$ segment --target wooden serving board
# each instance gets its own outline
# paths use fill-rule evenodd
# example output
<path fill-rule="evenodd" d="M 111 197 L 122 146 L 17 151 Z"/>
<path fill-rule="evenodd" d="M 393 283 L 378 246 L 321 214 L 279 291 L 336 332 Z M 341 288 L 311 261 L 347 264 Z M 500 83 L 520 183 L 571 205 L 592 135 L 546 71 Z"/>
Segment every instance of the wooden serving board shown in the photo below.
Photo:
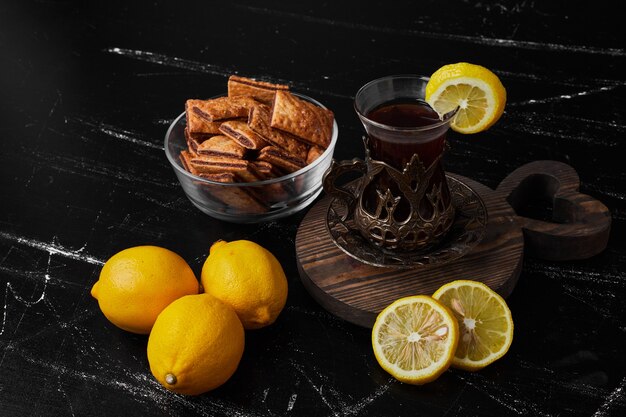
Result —
<path fill-rule="evenodd" d="M 350 322 L 371 328 L 378 313 L 396 299 L 410 295 L 431 294 L 443 284 L 458 279 L 469 279 L 483 282 L 505 297 L 513 291 L 522 267 L 524 250 L 536 257 L 554 260 L 582 259 L 595 255 L 606 247 L 610 229 L 611 218 L 608 209 L 599 201 L 578 192 L 579 180 L 577 173 L 568 165 L 555 161 L 536 161 L 520 167 L 504 179 L 495 191 L 466 177 L 448 173 L 471 187 L 483 200 L 488 212 L 488 219 L 485 236 L 480 243 L 464 256 L 448 263 L 404 269 L 377 267 L 363 263 L 348 255 L 335 244 L 326 226 L 326 214 L 332 198 L 325 196 L 311 208 L 300 225 L 296 238 L 296 250 L 298 266 L 302 282 L 314 299 L 330 312 Z M 551 221 L 534 219 L 515 214 L 524 212 L 527 204 L 538 199 L 552 201 Z"/>

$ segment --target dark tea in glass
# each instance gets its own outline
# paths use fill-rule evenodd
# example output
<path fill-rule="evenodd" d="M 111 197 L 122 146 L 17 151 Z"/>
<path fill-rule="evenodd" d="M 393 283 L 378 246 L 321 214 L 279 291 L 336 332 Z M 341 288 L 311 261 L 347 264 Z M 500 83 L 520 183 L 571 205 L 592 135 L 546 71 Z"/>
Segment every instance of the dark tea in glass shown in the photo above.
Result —
<path fill-rule="evenodd" d="M 426 167 L 430 166 L 443 152 L 445 140 L 445 131 L 440 136 L 426 142 L 413 141 L 409 139 L 402 142 L 393 142 L 370 135 L 370 149 L 372 158 L 385 161 L 397 168 L 405 167 L 414 153 L 419 154 L 422 162 Z M 425 101 L 417 99 L 399 99 L 381 104 L 366 114 L 367 118 L 378 123 L 398 128 L 418 128 L 435 124 L 441 121 L 437 112 L 430 107 Z"/>
<path fill-rule="evenodd" d="M 369 136 L 369 149 L 371 158 L 385 162 L 397 169 L 402 171 L 414 154 L 418 155 L 422 164 L 427 168 L 440 159 L 444 150 L 447 129 L 423 141 L 410 138 L 392 140 L 374 130 Z M 365 115 L 368 119 L 377 123 L 395 128 L 405 128 L 410 129 L 427 127 L 441 122 L 439 115 L 430 105 L 423 100 L 416 98 L 398 98 L 383 103 L 375 107 Z M 442 163 L 437 163 L 429 183 L 428 190 L 432 190 L 433 185 L 442 187 L 443 205 L 449 204 L 450 198 Z M 398 208 L 395 212 L 396 220 L 401 221 L 408 213 L 407 201 L 401 200 Z M 379 179 L 383 188 L 391 187 L 394 195 L 398 194 L 394 183 L 388 181 L 385 175 Z M 375 210 L 375 196 L 370 196 L 366 200 L 366 208 L 370 211 Z M 421 205 L 420 210 L 422 215 L 427 218 L 433 213 L 429 205 Z M 372 184 L 370 188 L 376 185 Z"/>

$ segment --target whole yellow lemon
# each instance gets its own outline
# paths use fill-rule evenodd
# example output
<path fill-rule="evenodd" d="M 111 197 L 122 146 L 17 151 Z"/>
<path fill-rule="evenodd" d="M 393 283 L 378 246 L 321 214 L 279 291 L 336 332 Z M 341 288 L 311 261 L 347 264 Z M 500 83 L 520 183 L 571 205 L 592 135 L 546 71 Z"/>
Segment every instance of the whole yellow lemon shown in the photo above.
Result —
<path fill-rule="evenodd" d="M 123 250 L 115 254 L 104 264 L 98 280 L 91 289 L 91 295 L 98 300 L 99 306 L 105 317 L 115 325 L 127 331 L 140 334 L 148 334 L 160 312 L 173 301 L 185 295 L 199 293 L 199 283 L 187 262 L 179 255 L 165 248 L 154 246 L 138 246 Z"/>
<path fill-rule="evenodd" d="M 264 327 L 274 322 L 286 303 L 288 288 L 287 280 L 281 265 L 272 253 L 256 243 L 246 240 L 241 240 L 230 242 L 219 240 L 210 247 L 210 253 L 203 266 L 201 274 L 201 281 L 205 292 L 214 296 L 233 308 L 239 317 L 245 329 L 255 329 Z"/>
<path fill-rule="evenodd" d="M 236 371 L 244 350 L 244 329 L 235 312 L 229 307 L 217 299 L 207 294 L 183 296 L 166 307 L 158 317 L 150 334 L 147 347 L 147 354 L 151 372 L 158 381 L 167 389 L 184 395 L 197 395 L 216 388 L 226 382 Z"/>

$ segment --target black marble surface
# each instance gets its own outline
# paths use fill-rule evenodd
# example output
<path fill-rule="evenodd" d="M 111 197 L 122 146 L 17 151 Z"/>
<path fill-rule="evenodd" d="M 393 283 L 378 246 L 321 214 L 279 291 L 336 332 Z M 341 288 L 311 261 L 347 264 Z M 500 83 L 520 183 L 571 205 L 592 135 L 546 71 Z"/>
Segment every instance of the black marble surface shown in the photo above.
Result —
<path fill-rule="evenodd" d="M 462 1 L 291 2 L 269 1 L 85 2 L 25 0 L 0 2 L 0 416 L 415 416 L 626 416 L 626 287 L 625 60 L 623 16 L 616 9 L 618 2 L 502 1 L 497 3 Z M 294 239 L 304 213 L 256 226 L 219 222 L 197 211 L 185 197 L 163 152 L 163 138 L 169 122 L 183 110 L 184 99 L 221 94 L 230 73 L 290 83 L 294 90 L 318 99 L 334 111 L 341 130 L 335 158 L 362 157 L 361 127 L 351 105 L 356 90 L 370 79 L 397 73 L 430 74 L 442 65 L 462 60 L 482 64 L 498 74 L 509 92 L 506 113 L 494 128 L 468 138 L 451 132 L 446 168 L 494 187 L 513 169 L 532 160 L 553 159 L 571 164 L 581 176 L 581 191 L 602 200 L 612 212 L 613 224 L 608 249 L 591 259 L 571 262 L 549 262 L 527 257 L 517 286 L 508 300 L 516 324 L 514 343 L 506 357 L 476 374 L 451 369 L 434 382 L 418 388 L 397 382 L 379 367 L 371 351 L 370 332 L 325 312 L 304 290 L 296 269 Z M 270 249 L 280 259 L 289 279 L 289 299 L 276 324 L 247 334 L 244 356 L 236 374 L 221 388 L 196 398 L 167 393 L 150 375 L 145 351 L 147 338 L 119 330 L 105 319 L 89 291 L 106 259 L 119 250 L 144 243 L 165 246 L 181 254 L 198 274 L 210 244 L 219 239 L 251 239 Z"/>

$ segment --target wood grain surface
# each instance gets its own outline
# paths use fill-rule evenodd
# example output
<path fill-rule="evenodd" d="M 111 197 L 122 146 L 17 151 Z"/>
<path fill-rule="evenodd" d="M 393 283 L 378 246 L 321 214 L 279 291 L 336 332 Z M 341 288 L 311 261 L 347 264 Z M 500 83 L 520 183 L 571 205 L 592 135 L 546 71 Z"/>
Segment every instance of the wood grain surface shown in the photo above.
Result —
<path fill-rule="evenodd" d="M 556 161 L 536 161 L 518 168 L 502 181 L 496 191 L 516 209 L 522 211 L 529 206 L 532 200 L 542 199 L 549 203 L 550 219 L 539 219 L 523 216 L 518 216 L 526 241 L 526 251 L 539 258 L 551 260 L 570 260 L 583 259 L 596 255 L 605 249 L 609 238 L 611 222 L 611 215 L 607 207 L 600 201 L 579 191 L 580 181 L 574 168 L 564 163 Z"/>

